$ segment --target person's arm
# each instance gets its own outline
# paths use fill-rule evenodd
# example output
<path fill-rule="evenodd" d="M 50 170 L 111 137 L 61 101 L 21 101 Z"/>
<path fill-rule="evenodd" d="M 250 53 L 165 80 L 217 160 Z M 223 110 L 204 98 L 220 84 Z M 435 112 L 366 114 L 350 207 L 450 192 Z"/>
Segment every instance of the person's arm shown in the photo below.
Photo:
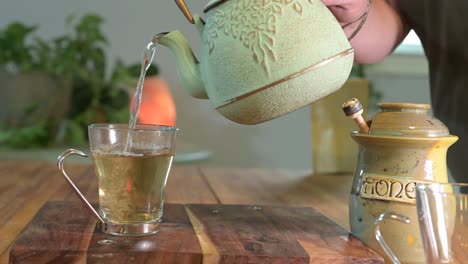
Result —
<path fill-rule="evenodd" d="M 355 51 L 355 62 L 369 64 L 379 62 L 392 52 L 401 42 L 409 32 L 409 27 L 407 26 L 397 10 L 397 0 L 372 0 L 371 9 L 365 22 L 360 30 L 350 42 Z M 354 22 L 348 26 L 344 27 L 345 35 L 350 36 L 360 23 L 359 16 L 360 18 L 367 8 L 368 0 L 321 0 L 330 10 L 335 16 L 342 26 Z"/>

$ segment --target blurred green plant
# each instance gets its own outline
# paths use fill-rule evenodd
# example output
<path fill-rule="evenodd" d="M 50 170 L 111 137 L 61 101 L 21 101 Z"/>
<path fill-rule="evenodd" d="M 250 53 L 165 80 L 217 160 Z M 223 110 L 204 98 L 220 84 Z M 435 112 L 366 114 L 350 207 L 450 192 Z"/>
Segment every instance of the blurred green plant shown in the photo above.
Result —
<path fill-rule="evenodd" d="M 66 22 L 67 33 L 46 41 L 35 33 L 40 28 L 36 25 L 29 26 L 19 22 L 12 23 L 0 30 L 0 71 L 13 73 L 40 72 L 71 79 L 72 83 L 72 92 L 70 100 L 70 109 L 64 126 L 65 128 L 62 144 L 78 145 L 85 144 L 87 137 L 87 126 L 94 122 L 127 122 L 129 117 L 128 104 L 129 100 L 128 87 L 134 87 L 137 81 L 134 73 L 136 65 L 126 66 L 119 59 L 115 64 L 112 70 L 108 73 L 106 53 L 109 49 L 109 43 L 102 31 L 103 18 L 95 14 L 87 14 L 78 19 L 74 16 L 67 17 Z M 17 148 L 44 146 L 50 145 L 54 139 L 45 137 L 48 127 L 48 120 L 46 116 L 43 120 L 37 120 L 36 125 L 20 127 L 6 127 L 0 123 L 0 145 Z"/>

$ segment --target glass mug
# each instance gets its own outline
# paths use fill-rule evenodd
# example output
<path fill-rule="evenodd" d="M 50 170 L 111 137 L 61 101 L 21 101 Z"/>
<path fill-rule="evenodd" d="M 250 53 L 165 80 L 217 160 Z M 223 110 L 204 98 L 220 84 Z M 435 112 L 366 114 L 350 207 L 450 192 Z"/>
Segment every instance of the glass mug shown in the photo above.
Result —
<path fill-rule="evenodd" d="M 461 263 L 468 263 L 468 183 L 430 183 L 418 185 L 416 189 L 416 201 L 421 237 L 424 248 L 426 259 L 426 263 L 452 263 L 456 264 Z M 408 217 L 390 212 L 385 212 L 375 221 L 374 232 L 376 239 L 393 263 L 400 263 L 397 256 L 395 255 L 385 241 L 381 232 L 379 224 L 383 221 L 390 219 L 397 220 L 406 223 L 412 222 Z"/>
<path fill-rule="evenodd" d="M 58 166 L 66 180 L 99 221 L 103 232 L 114 235 L 131 236 L 140 236 L 158 233 L 163 211 L 164 194 L 167 178 L 170 171 L 175 150 L 175 141 L 178 128 L 174 127 L 158 125 L 138 125 L 133 129 L 129 129 L 127 124 L 90 124 L 88 130 L 90 151 L 92 155 L 95 172 L 98 178 L 99 192 L 99 213 L 91 205 L 75 185 L 64 170 L 64 161 L 68 156 L 76 154 L 81 156 L 88 157 L 82 151 L 71 149 L 64 151 L 58 158 Z"/>

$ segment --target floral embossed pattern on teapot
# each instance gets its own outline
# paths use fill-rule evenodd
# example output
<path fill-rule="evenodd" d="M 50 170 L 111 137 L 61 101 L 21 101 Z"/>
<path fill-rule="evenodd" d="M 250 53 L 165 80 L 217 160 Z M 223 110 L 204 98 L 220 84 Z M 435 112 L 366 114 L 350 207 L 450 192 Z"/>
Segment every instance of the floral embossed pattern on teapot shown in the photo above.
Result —
<path fill-rule="evenodd" d="M 199 61 L 194 55 L 185 38 L 177 30 L 156 35 L 154 41 L 170 48 L 177 61 L 177 68 L 182 85 L 196 98 L 209 98 L 214 108 L 227 118 L 241 124 L 256 124 L 267 121 L 303 107 L 338 90 L 348 78 L 353 63 L 354 53 L 341 27 L 329 10 L 318 0 L 213 0 L 206 5 L 204 20 L 196 15 L 192 15 L 183 0 L 175 0 L 188 20 L 195 24 L 201 39 L 201 48 Z"/>

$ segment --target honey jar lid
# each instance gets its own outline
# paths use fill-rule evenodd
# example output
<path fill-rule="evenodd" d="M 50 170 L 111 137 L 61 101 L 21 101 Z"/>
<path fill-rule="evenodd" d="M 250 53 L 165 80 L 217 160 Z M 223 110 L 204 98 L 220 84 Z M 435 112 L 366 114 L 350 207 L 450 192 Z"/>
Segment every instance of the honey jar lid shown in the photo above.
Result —
<path fill-rule="evenodd" d="M 391 136 L 418 137 L 440 137 L 451 136 L 446 125 L 428 112 L 432 107 L 428 104 L 400 103 L 380 103 L 376 105 L 381 111 L 377 113 L 372 117 L 370 125 L 369 134 Z"/>

